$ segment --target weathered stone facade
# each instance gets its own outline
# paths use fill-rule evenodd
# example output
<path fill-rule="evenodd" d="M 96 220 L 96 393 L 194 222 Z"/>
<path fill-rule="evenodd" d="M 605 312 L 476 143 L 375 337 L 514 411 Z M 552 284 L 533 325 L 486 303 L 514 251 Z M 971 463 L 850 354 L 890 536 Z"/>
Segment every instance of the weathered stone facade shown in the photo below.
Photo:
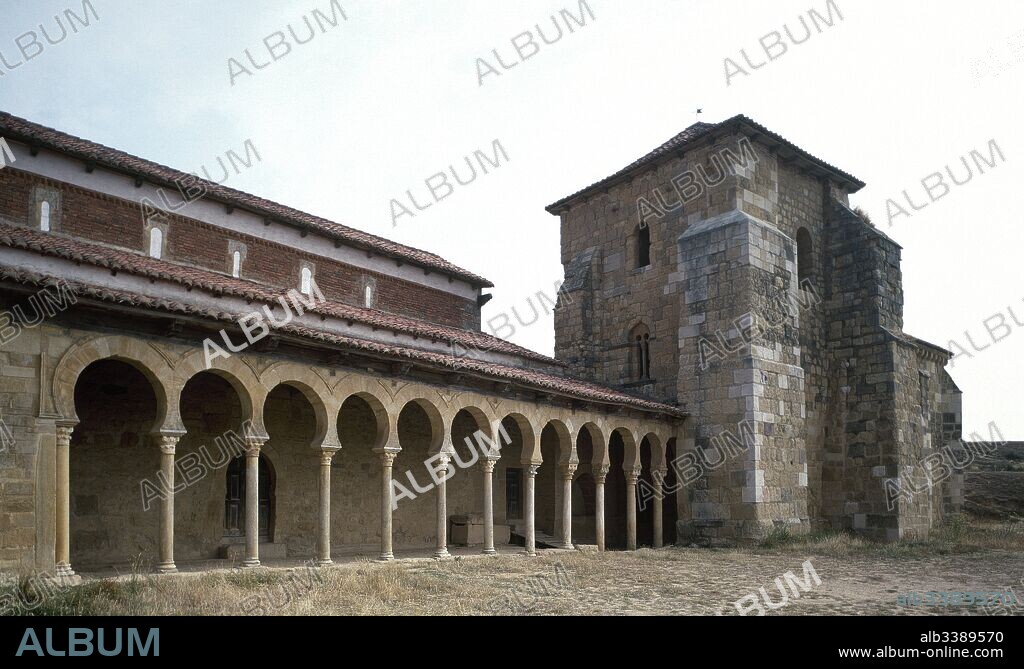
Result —
<path fill-rule="evenodd" d="M 698 124 L 616 174 L 548 208 L 561 217 L 566 299 L 556 311 L 556 353 L 575 373 L 594 381 L 636 391 L 660 402 L 675 403 L 692 415 L 693 444 L 700 451 L 679 462 L 696 473 L 679 501 L 679 532 L 712 543 L 756 538 L 777 527 L 849 529 L 882 541 L 923 534 L 947 513 L 960 507 L 960 475 L 937 480 L 925 493 L 895 492 L 894 484 L 921 470 L 930 455 L 960 439 L 942 424 L 959 424 L 959 392 L 943 370 L 950 353 L 903 334 L 900 247 L 850 208 L 848 196 L 864 185 L 743 116 L 716 125 Z M 638 346 L 637 332 L 649 333 L 649 354 Z M 649 355 L 650 375 L 634 359 Z"/>
<path fill-rule="evenodd" d="M 485 553 L 587 544 L 626 548 L 675 541 L 676 494 L 638 505 L 638 488 L 656 490 L 687 418 L 680 409 L 569 376 L 561 362 L 483 334 L 478 326 L 487 280 L 420 251 L 207 182 L 203 197 L 171 203 L 170 212 L 154 212 L 146 205 L 191 176 L 0 113 L 0 131 L 17 159 L 0 174 L 0 571 L 36 570 L 58 576 L 137 567 L 170 574 L 182 563 L 254 566 L 278 558 L 312 558 L 326 566 L 338 555 L 370 555 L 385 560 L 416 550 L 447 558 L 450 535 Z"/>
<path fill-rule="evenodd" d="M 961 394 L 943 369 L 950 353 L 903 334 L 900 248 L 849 207 L 848 195 L 864 185 L 745 118 L 694 126 L 620 173 L 549 208 L 561 217 L 565 282 L 556 312 L 555 360 L 483 334 L 478 327 L 488 281 L 435 256 L 211 183 L 202 183 L 202 196 L 155 211 L 145 203 L 197 184 L 188 175 L 1 113 L 0 132 L 17 157 L 0 175 L 0 571 L 35 569 L 60 576 L 138 565 L 173 573 L 179 563 L 218 560 L 251 568 L 268 559 L 310 557 L 327 566 L 339 554 L 365 554 L 385 560 L 414 549 L 445 558 L 452 538 L 485 552 L 594 544 L 598 549 L 656 547 L 681 539 L 720 544 L 756 539 L 775 529 L 843 528 L 882 540 L 921 535 L 963 502 L 962 479 L 931 466 L 958 452 Z"/>

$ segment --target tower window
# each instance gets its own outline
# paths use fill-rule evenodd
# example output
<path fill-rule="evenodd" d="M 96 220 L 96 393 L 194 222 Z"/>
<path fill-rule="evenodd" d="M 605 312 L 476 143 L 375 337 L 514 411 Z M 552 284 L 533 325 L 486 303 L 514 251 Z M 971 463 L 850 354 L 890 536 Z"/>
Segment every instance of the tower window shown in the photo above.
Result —
<path fill-rule="evenodd" d="M 923 372 L 919 372 L 919 398 L 922 415 L 925 421 L 929 421 L 931 410 L 930 404 L 929 381 L 928 373 L 922 371 Z"/>
<path fill-rule="evenodd" d="M 50 232 L 50 203 L 44 199 L 40 206 L 40 230 L 44 232 Z"/>
<path fill-rule="evenodd" d="M 637 269 L 650 266 L 651 262 L 650 255 L 651 241 L 650 232 L 650 228 L 646 223 L 642 223 L 638 226 L 637 235 Z"/>
<path fill-rule="evenodd" d="M 232 254 L 232 275 L 235 279 L 240 277 L 241 260 L 241 251 L 235 250 Z"/>
<path fill-rule="evenodd" d="M 163 231 L 158 227 L 153 226 L 150 230 L 149 247 L 149 256 L 156 259 L 162 259 L 163 239 Z"/>
<path fill-rule="evenodd" d="M 652 379 L 651 370 L 650 335 L 648 328 L 643 324 L 638 324 L 630 333 L 631 366 L 633 370 L 634 380 L 641 381 Z"/>
<path fill-rule="evenodd" d="M 367 284 L 364 289 L 364 306 L 369 308 L 373 306 L 374 293 L 374 289 L 371 284 Z"/>
<path fill-rule="evenodd" d="M 811 279 L 814 271 L 813 241 L 809 232 L 806 228 L 801 227 L 797 232 L 797 267 L 798 279 L 801 284 L 805 281 Z"/>

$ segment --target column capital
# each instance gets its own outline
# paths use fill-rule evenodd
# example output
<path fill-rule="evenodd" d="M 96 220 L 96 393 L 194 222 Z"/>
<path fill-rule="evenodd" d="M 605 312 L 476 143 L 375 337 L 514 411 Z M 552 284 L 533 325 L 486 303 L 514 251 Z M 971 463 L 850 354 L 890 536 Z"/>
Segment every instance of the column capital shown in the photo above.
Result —
<path fill-rule="evenodd" d="M 578 465 L 577 463 L 569 463 L 561 465 L 559 469 L 561 477 L 564 479 L 571 479 L 574 475 L 577 469 Z"/>
<path fill-rule="evenodd" d="M 244 439 L 246 450 L 245 457 L 259 457 L 261 450 L 268 440 L 261 437 L 247 436 Z"/>
<path fill-rule="evenodd" d="M 668 472 L 668 467 L 660 467 L 652 470 L 652 483 L 656 486 L 661 486 Z"/>
<path fill-rule="evenodd" d="M 182 436 L 177 434 L 158 433 L 154 433 L 153 437 L 158 447 L 163 454 L 172 455 L 176 454 L 176 446 Z"/>
<path fill-rule="evenodd" d="M 629 469 L 624 468 L 625 477 L 626 477 L 627 484 L 633 485 L 637 485 L 641 472 L 641 466 L 637 466 Z"/>
<path fill-rule="evenodd" d="M 528 478 L 535 478 L 539 470 L 540 465 L 532 463 L 525 463 L 524 466 L 524 475 Z"/>
<path fill-rule="evenodd" d="M 489 474 L 493 474 L 497 460 L 491 459 L 484 459 L 480 461 L 484 472 Z"/>
<path fill-rule="evenodd" d="M 605 484 L 607 475 L 609 473 L 611 468 L 609 464 L 602 464 L 600 465 L 594 465 L 593 470 L 593 474 L 597 483 Z"/>
<path fill-rule="evenodd" d="M 340 449 L 333 449 L 323 448 L 317 451 L 321 466 L 330 466 L 334 457 Z"/>
<path fill-rule="evenodd" d="M 379 455 L 382 465 L 385 467 L 392 467 L 396 458 L 398 455 L 399 451 L 387 449 L 374 451 Z"/>
<path fill-rule="evenodd" d="M 72 434 L 76 425 L 73 423 L 58 423 L 56 426 L 56 436 L 58 445 L 69 445 Z"/>

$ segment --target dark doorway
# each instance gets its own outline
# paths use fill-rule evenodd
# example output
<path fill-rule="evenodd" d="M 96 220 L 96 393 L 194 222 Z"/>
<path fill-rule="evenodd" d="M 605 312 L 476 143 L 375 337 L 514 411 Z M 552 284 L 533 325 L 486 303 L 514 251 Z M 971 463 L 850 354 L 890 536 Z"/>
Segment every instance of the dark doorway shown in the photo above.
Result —
<path fill-rule="evenodd" d="M 676 488 L 678 484 L 676 469 L 676 439 L 670 439 L 667 444 L 666 453 L 666 462 L 668 467 L 664 482 L 663 519 L 664 529 L 664 545 L 674 545 L 677 540 L 677 527 L 678 513 Z"/>
<path fill-rule="evenodd" d="M 225 505 L 225 538 L 243 538 L 245 534 L 246 456 L 238 456 L 228 466 Z M 261 541 L 272 542 L 274 513 L 275 485 L 272 469 L 266 456 L 261 454 L 259 462 L 259 537 Z"/>
<path fill-rule="evenodd" d="M 654 502 L 661 503 L 661 501 L 652 499 L 650 493 L 653 489 L 652 470 L 652 445 L 646 436 L 642 441 L 640 448 L 641 464 L 641 472 L 637 487 L 636 503 L 637 511 L 637 546 L 654 546 Z"/>

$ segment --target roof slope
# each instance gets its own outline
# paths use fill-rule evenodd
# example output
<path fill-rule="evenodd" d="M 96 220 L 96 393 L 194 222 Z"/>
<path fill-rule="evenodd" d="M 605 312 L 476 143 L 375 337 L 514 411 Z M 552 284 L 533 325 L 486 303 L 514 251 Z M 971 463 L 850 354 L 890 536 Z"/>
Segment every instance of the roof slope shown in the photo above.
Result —
<path fill-rule="evenodd" d="M 54 233 L 46 233 L 0 221 L 0 246 L 8 246 L 104 268 L 172 282 L 189 288 L 196 287 L 217 295 L 229 295 L 272 304 L 280 300 L 282 293 L 257 283 L 195 267 L 182 265 Z M 328 300 L 307 310 L 374 327 L 457 344 L 468 349 L 510 355 L 558 366 L 565 365 L 549 357 L 484 333 L 439 325 L 425 321 Z"/>
<path fill-rule="evenodd" d="M 561 209 L 575 200 L 582 198 L 643 172 L 662 158 L 689 150 L 707 138 L 740 129 L 773 146 L 785 147 L 791 156 L 807 162 L 823 173 L 827 173 L 847 185 L 851 193 L 864 187 L 864 183 L 855 177 L 829 164 L 798 147 L 790 141 L 743 115 L 738 115 L 716 124 L 699 122 L 692 125 L 619 171 L 585 188 L 554 203 L 546 208 L 549 213 L 556 214 Z"/>
<path fill-rule="evenodd" d="M 678 408 L 650 401 L 594 384 L 541 371 L 382 343 L 354 337 L 349 337 L 302 325 L 289 324 L 275 328 L 276 332 L 384 357 L 417 361 L 432 366 L 519 384 L 533 389 L 566 395 L 586 401 L 615 404 L 673 416 L 681 416 L 685 413 Z M 90 299 L 110 304 L 129 306 L 206 318 L 223 322 L 237 322 L 244 314 L 208 309 L 180 302 L 75 282 L 71 282 L 47 274 L 10 267 L 0 267 L 0 280 L 37 287 L 67 286 L 79 299 Z"/>
<path fill-rule="evenodd" d="M 260 215 L 314 231 L 348 245 L 406 261 L 413 264 L 459 278 L 477 286 L 492 287 L 492 283 L 485 278 L 457 266 L 437 255 L 358 230 L 240 191 L 200 178 L 199 182 L 205 187 L 207 197 Z M 67 154 L 84 161 L 148 180 L 159 185 L 175 188 L 180 180 L 197 178 L 190 174 L 38 124 L 0 111 L 0 136 L 38 147 L 42 147 Z"/>

